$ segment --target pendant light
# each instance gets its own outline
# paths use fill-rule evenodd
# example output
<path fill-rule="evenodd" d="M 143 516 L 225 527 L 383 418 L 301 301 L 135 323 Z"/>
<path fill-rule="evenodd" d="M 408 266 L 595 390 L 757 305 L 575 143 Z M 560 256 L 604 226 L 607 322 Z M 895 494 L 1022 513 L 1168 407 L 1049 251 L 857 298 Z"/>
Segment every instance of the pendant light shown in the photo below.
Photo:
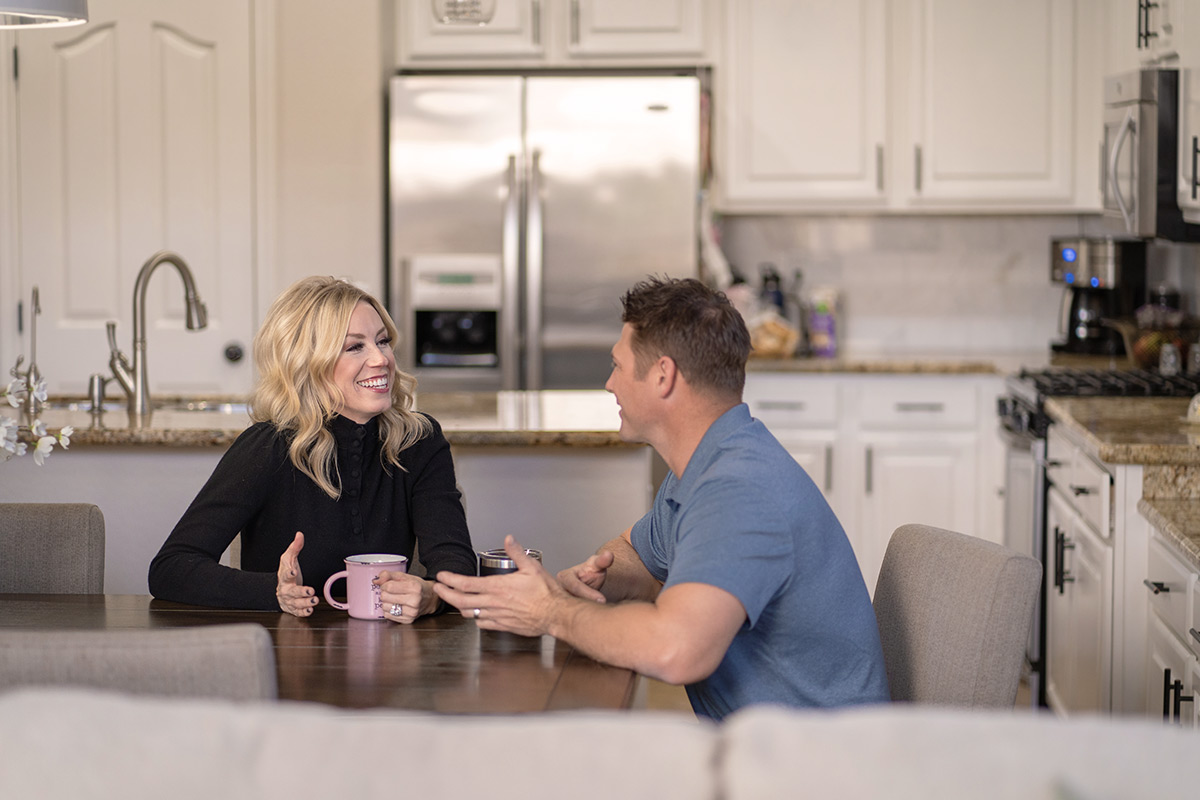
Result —
<path fill-rule="evenodd" d="M 39 27 L 51 27 L 83 24 L 88 21 L 87 0 L 0 0 L 0 28 L 25 29 Z"/>

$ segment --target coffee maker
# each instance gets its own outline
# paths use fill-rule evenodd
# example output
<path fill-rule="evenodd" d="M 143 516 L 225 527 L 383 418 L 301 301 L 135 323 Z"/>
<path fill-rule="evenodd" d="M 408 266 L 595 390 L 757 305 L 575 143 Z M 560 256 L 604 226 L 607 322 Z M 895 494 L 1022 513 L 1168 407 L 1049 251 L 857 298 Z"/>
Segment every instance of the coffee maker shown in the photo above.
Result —
<path fill-rule="evenodd" d="M 1065 284 L 1059 328 L 1060 341 L 1050 343 L 1052 351 L 1071 354 L 1117 356 L 1126 354 L 1120 331 L 1104 324 L 1102 320 L 1130 318 L 1145 301 L 1147 241 L 1143 239 L 1072 237 L 1051 239 L 1051 280 Z"/>

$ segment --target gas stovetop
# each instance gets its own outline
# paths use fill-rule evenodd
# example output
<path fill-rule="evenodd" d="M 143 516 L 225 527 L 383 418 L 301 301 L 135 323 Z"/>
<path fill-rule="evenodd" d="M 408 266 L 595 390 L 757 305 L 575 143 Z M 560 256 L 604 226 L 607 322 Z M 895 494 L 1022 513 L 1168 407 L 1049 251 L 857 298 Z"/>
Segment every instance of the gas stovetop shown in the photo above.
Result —
<path fill-rule="evenodd" d="M 1096 397 L 1107 396 L 1190 397 L 1200 392 L 1200 375 L 1184 375 L 1164 376 L 1156 372 L 1136 369 L 1124 370 L 1059 369 L 1036 371 L 1022 370 L 1016 377 L 1016 381 L 1029 383 L 1040 398 L 1059 396 Z"/>
<path fill-rule="evenodd" d="M 1023 370 L 1005 380 L 1009 395 L 999 399 L 998 410 L 1002 425 L 1010 431 L 1027 433 L 1044 438 L 1049 421 L 1042 408 L 1044 400 L 1048 397 L 1190 397 L 1200 393 L 1200 375 L 1186 375 L 1164 376 L 1158 373 L 1140 369 L 1118 370 L 1053 368 L 1045 370 Z"/>

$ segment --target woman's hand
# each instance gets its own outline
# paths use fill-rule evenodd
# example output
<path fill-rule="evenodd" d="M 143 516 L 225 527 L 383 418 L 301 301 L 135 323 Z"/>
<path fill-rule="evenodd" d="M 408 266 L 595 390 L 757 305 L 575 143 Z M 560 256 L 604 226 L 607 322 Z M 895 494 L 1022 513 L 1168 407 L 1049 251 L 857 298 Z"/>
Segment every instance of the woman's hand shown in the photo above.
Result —
<path fill-rule="evenodd" d="M 298 556 L 304 545 L 304 533 L 297 531 L 293 541 L 281 556 L 277 576 L 277 597 L 281 610 L 294 616 L 303 617 L 311 615 L 318 600 L 313 589 L 303 585 L 301 570 L 298 560 Z"/>
<path fill-rule="evenodd" d="M 384 571 L 372 582 L 381 588 L 381 602 L 386 618 L 408 625 L 423 615 L 431 613 L 437 609 L 440 601 L 433 591 L 433 583 L 403 572 L 394 572 Z"/>

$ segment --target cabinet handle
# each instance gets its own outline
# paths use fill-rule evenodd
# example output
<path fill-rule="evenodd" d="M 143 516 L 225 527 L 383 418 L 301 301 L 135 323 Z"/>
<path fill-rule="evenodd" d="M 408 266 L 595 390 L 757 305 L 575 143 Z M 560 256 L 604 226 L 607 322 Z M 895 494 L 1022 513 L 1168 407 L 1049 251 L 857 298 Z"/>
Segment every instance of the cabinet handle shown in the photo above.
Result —
<path fill-rule="evenodd" d="M 1184 696 L 1183 685 L 1182 681 L 1177 679 L 1173 683 L 1174 694 L 1173 709 L 1173 714 L 1176 724 L 1182 726 L 1181 711 L 1181 705 L 1185 702 L 1192 702 L 1194 697 Z"/>
<path fill-rule="evenodd" d="M 1065 550 L 1074 549 L 1075 545 L 1067 540 L 1065 533 L 1056 526 L 1054 531 L 1055 539 L 1055 580 L 1054 585 L 1058 588 L 1060 596 L 1065 593 L 1065 583 L 1074 582 L 1074 578 L 1065 568 Z"/>
<path fill-rule="evenodd" d="M 1189 634 L 1198 642 L 1200 642 L 1200 631 L 1194 628 L 1189 629 Z"/>
<path fill-rule="evenodd" d="M 826 445 L 826 494 L 827 496 L 833 493 L 833 445 Z"/>
<path fill-rule="evenodd" d="M 765 410 L 777 410 L 802 411 L 806 409 L 806 403 L 802 401 L 772 400 L 764 400 L 757 404 L 760 409 Z"/>
<path fill-rule="evenodd" d="M 1197 187 L 1200 186 L 1200 181 L 1197 177 L 1197 172 L 1198 156 L 1200 156 L 1200 137 L 1192 136 L 1192 143 L 1193 147 L 1192 151 L 1191 180 L 1191 199 L 1197 200 Z"/>
<path fill-rule="evenodd" d="M 1163 582 L 1152 581 L 1148 579 L 1144 579 L 1143 584 L 1155 595 L 1162 593 L 1170 593 L 1170 587 Z"/>
<path fill-rule="evenodd" d="M 1075 496 L 1088 495 L 1093 493 L 1093 489 L 1089 487 L 1070 484 L 1069 487 L 1072 492 Z"/>
<path fill-rule="evenodd" d="M 1144 20 L 1147 12 L 1146 4 L 1146 0 L 1138 0 L 1137 35 L 1137 49 L 1141 50 L 1145 43 L 1145 24 Z"/>
<path fill-rule="evenodd" d="M 540 0 L 531 0 L 531 4 L 533 36 L 533 45 L 541 45 L 541 5 Z"/>
<path fill-rule="evenodd" d="M 1172 691 L 1171 672 L 1170 668 L 1164 668 L 1163 673 L 1164 677 L 1163 686 L 1163 692 L 1162 711 L 1164 722 L 1170 722 Z"/>
<path fill-rule="evenodd" d="M 572 45 L 578 45 L 580 40 L 579 36 L 580 20 L 580 13 L 579 0 L 571 0 L 570 21 L 571 29 L 570 40 Z"/>
<path fill-rule="evenodd" d="M 916 192 L 919 193 L 922 191 L 922 149 L 920 145 L 914 146 L 914 187 Z"/>
<path fill-rule="evenodd" d="M 897 412 L 904 413 L 920 412 L 937 413 L 942 413 L 945 409 L 945 404 L 940 402 L 898 402 L 893 406 Z"/>
<path fill-rule="evenodd" d="M 867 447 L 865 453 L 865 495 L 871 496 L 873 489 L 873 447 Z"/>
<path fill-rule="evenodd" d="M 1157 38 L 1158 33 L 1152 30 L 1150 14 L 1152 8 L 1158 8 L 1159 4 L 1150 0 L 1146 0 L 1144 7 L 1145 22 L 1144 27 L 1144 35 L 1146 48 L 1150 46 L 1150 39 Z"/>
<path fill-rule="evenodd" d="M 876 180 L 877 190 L 882 193 L 885 189 L 884 174 L 884 149 L 882 145 L 876 145 Z"/>

